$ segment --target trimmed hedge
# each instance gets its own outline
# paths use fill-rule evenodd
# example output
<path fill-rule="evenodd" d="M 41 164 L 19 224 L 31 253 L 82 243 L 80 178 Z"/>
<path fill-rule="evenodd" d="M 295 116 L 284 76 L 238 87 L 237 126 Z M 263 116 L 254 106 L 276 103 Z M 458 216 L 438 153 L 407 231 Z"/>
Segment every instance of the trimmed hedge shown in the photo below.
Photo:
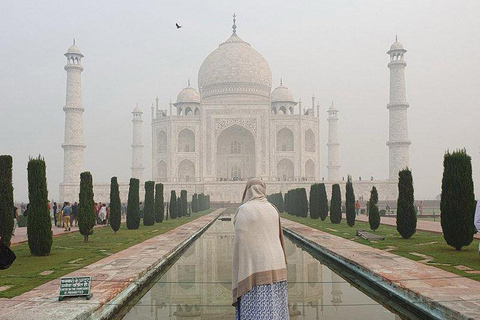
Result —
<path fill-rule="evenodd" d="M 444 169 L 442 181 L 442 188 L 440 209 L 441 211 L 441 222 L 444 238 L 448 245 L 454 247 L 457 251 L 461 250 L 462 246 L 468 246 L 473 240 L 473 236 L 475 231 L 474 222 L 474 217 L 476 204 L 475 199 L 472 175 L 472 170 L 471 157 L 464 150 L 458 150 L 452 153 L 447 152 L 444 156 Z"/>
<path fill-rule="evenodd" d="M 321 212 L 320 203 L 320 197 L 321 199 L 320 190 L 320 184 L 316 183 L 318 184 L 315 184 L 311 185 L 310 192 L 310 217 L 313 219 L 318 219 L 320 216 L 320 210 Z"/>
<path fill-rule="evenodd" d="M 187 216 L 188 209 L 188 205 L 187 192 L 186 190 L 181 190 L 180 196 L 181 202 L 181 208 L 182 208 L 181 212 L 181 216 Z"/>
<path fill-rule="evenodd" d="M 119 191 L 119 185 L 116 177 L 111 177 L 110 200 L 110 211 L 109 222 L 112 229 L 115 233 L 118 231 L 121 225 L 121 201 Z"/>
<path fill-rule="evenodd" d="M 342 208 L 341 194 L 340 185 L 335 183 L 332 187 L 332 193 L 330 209 L 330 219 L 331 223 L 337 224 L 341 222 L 342 218 L 342 213 L 341 206 Z"/>
<path fill-rule="evenodd" d="M 171 194 L 169 208 L 169 215 L 171 219 L 176 219 L 177 217 L 177 199 L 175 190 L 171 190 Z"/>
<path fill-rule="evenodd" d="M 10 155 L 0 155 L 0 239 L 5 245 L 10 246 L 10 244 L 14 226 L 14 222 L 13 211 L 14 201 L 12 177 L 13 159 Z"/>
<path fill-rule="evenodd" d="M 27 227 L 28 243 L 31 254 L 37 256 L 45 256 L 50 254 L 53 241 L 52 227 L 49 209 L 48 208 L 48 195 L 46 175 L 46 168 L 45 161 L 40 156 L 37 158 L 32 158 L 29 160 L 27 168 L 28 172 L 28 182 L 29 206 Z"/>
<path fill-rule="evenodd" d="M 163 222 L 165 213 L 164 194 L 164 187 L 162 183 L 160 183 L 155 185 L 155 222 L 159 223 Z"/>
<path fill-rule="evenodd" d="M 145 194 L 144 213 L 143 222 L 144 226 L 149 226 L 154 225 L 155 221 L 155 203 L 154 194 L 155 182 L 153 181 L 146 181 L 145 184 Z"/>
<path fill-rule="evenodd" d="M 396 222 L 397 226 L 397 230 L 404 239 L 410 238 L 416 231 L 417 218 L 416 216 L 414 204 L 414 197 L 413 180 L 411 172 L 408 168 L 399 172 L 398 193 L 397 209 Z"/>
<path fill-rule="evenodd" d="M 350 177 L 349 175 L 347 180 L 346 187 L 346 195 L 345 193 L 346 202 L 345 200 L 346 214 L 347 224 L 352 228 L 355 224 L 356 215 L 355 208 L 355 198 L 351 175 Z"/>
<path fill-rule="evenodd" d="M 79 202 L 78 206 L 79 210 L 77 219 L 80 233 L 84 236 L 84 242 L 88 242 L 89 235 L 93 234 L 93 228 L 96 220 L 95 216 L 93 186 L 93 182 L 92 175 L 88 172 L 82 172 L 80 176 L 80 185 Z"/>
<path fill-rule="evenodd" d="M 131 177 L 129 185 L 129 192 L 127 206 L 127 210 L 126 221 L 127 229 L 131 230 L 138 229 L 140 225 L 140 212 L 139 189 L 139 180 Z"/>
<path fill-rule="evenodd" d="M 380 224 L 380 217 L 378 205 L 377 206 L 378 200 L 378 194 L 377 190 L 375 186 L 373 186 L 370 195 L 369 203 L 370 203 L 369 221 L 370 229 L 375 231 L 379 228 Z"/>

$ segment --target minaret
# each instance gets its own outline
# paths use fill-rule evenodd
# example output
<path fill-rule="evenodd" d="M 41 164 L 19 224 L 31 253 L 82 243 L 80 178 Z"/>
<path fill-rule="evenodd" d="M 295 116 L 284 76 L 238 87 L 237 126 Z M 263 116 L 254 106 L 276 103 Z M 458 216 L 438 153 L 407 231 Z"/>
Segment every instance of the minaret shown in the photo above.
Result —
<path fill-rule="evenodd" d="M 141 108 L 137 105 L 132 112 L 133 116 L 132 123 L 133 121 L 133 132 L 132 153 L 132 177 L 140 180 L 140 186 L 143 182 L 143 169 L 144 171 L 143 162 L 143 148 L 144 146 L 142 140 L 142 126 L 143 122 L 142 118 L 143 114 Z"/>
<path fill-rule="evenodd" d="M 327 167 L 328 171 L 328 181 L 332 182 L 340 180 L 339 169 L 340 169 L 339 158 L 339 145 L 337 133 L 337 125 L 338 119 L 337 115 L 338 111 L 332 101 L 332 104 L 328 111 L 328 118 L 327 120 L 329 125 L 328 140 L 327 147 L 328 145 L 328 163 Z"/>
<path fill-rule="evenodd" d="M 390 101 L 386 108 L 389 110 L 389 141 L 386 143 L 389 148 L 389 180 L 397 180 L 399 171 L 409 166 L 409 146 L 411 143 L 408 138 L 408 131 L 407 110 L 409 106 L 406 101 L 405 72 L 406 63 L 404 60 L 404 55 L 406 51 L 401 43 L 396 40 L 387 52 L 390 56 L 390 63 L 387 65 L 390 70 Z"/>
<path fill-rule="evenodd" d="M 67 63 L 64 68 L 67 72 L 66 99 L 66 103 L 63 109 L 65 113 L 65 122 L 64 143 L 61 145 L 64 150 L 64 172 L 63 181 L 60 189 L 61 191 L 60 200 L 67 200 L 72 201 L 75 199 L 63 199 L 66 195 L 63 190 L 64 186 L 68 185 L 72 186 L 79 185 L 80 179 L 80 174 L 84 168 L 84 150 L 85 148 L 83 132 L 83 114 L 84 110 L 82 100 L 81 74 L 84 69 L 81 64 L 81 61 L 84 56 L 76 45 L 74 38 L 73 43 L 68 49 L 65 55 L 67 59 Z"/>

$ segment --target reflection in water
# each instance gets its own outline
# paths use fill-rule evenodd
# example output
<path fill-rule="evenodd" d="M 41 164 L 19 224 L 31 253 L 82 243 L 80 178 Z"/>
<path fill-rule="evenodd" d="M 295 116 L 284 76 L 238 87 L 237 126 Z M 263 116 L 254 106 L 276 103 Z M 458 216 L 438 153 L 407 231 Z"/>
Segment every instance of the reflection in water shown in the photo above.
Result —
<path fill-rule="evenodd" d="M 217 221 L 198 239 L 191 245 L 179 259 L 125 316 L 123 320 L 162 319 L 181 320 L 220 319 L 225 320 L 234 318 L 234 309 L 231 305 L 231 283 L 233 244 L 233 228 L 232 221 Z M 286 250 L 288 262 L 288 291 L 290 316 L 292 320 L 306 320 L 310 319 L 335 320 L 341 319 L 396 320 L 401 319 L 352 286 L 302 249 L 286 238 Z"/>

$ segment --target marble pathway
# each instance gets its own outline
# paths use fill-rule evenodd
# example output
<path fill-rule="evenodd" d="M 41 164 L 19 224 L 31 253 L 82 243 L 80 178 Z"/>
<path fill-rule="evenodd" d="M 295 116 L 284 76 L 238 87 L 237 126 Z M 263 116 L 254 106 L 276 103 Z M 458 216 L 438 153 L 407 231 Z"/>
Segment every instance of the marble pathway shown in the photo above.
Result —
<path fill-rule="evenodd" d="M 418 219 L 417 222 L 417 230 L 428 231 L 438 233 L 443 233 L 441 225 L 442 224 L 438 221 L 431 221 Z M 391 226 L 396 226 L 396 218 L 392 217 L 381 217 L 381 224 L 383 224 Z M 356 220 L 364 222 L 368 222 L 368 216 L 364 215 L 357 215 Z M 480 239 L 480 233 L 476 233 L 473 238 Z M 344 214 L 344 218 L 346 218 L 345 216 Z"/>
<path fill-rule="evenodd" d="M 317 244 L 336 256 L 348 261 L 353 265 L 368 273 L 379 277 L 387 283 L 392 284 L 405 291 L 410 296 L 416 296 L 431 306 L 444 307 L 450 309 L 455 316 L 449 319 L 480 319 L 480 282 L 459 276 L 452 273 L 383 251 L 332 235 L 286 219 L 281 218 L 283 227 L 299 235 L 309 241 Z"/>
<path fill-rule="evenodd" d="M 0 320 L 24 320 L 28 319 L 43 320 L 50 320 L 85 319 L 95 311 L 105 305 L 135 281 L 154 267 L 166 256 L 175 250 L 181 242 L 193 235 L 196 231 L 208 224 L 218 217 L 226 209 L 218 209 L 213 212 L 183 225 L 112 255 L 65 276 L 91 276 L 93 297 L 89 300 L 82 298 L 67 298 L 63 301 L 58 302 L 59 284 L 59 279 L 53 280 L 19 296 L 9 299 L 0 299 Z"/>

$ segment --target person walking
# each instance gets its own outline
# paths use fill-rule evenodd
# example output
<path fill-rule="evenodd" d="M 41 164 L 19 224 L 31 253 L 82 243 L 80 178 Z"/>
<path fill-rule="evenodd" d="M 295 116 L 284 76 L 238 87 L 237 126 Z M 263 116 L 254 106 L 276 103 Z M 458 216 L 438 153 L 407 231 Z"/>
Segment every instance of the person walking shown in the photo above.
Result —
<path fill-rule="evenodd" d="M 13 208 L 13 212 L 14 224 L 12 232 L 12 236 L 14 236 L 15 231 L 18 226 L 19 215 L 18 214 L 18 209 L 14 204 Z"/>
<path fill-rule="evenodd" d="M 98 216 L 101 225 L 106 223 L 106 205 L 102 203 L 99 211 Z"/>
<path fill-rule="evenodd" d="M 243 195 L 242 204 L 236 211 L 233 222 L 234 226 L 234 243 L 232 273 L 232 294 L 236 320 L 289 320 L 287 288 L 287 262 L 280 218 L 277 210 L 266 198 L 266 184 L 260 179 L 250 179 L 246 185 Z"/>
<path fill-rule="evenodd" d="M 477 200 L 476 205 L 476 209 L 474 217 L 474 224 L 478 232 L 480 232 L 480 200 Z M 479 245 L 478 252 L 480 256 L 480 242 Z"/>
<path fill-rule="evenodd" d="M 53 208 L 52 206 L 53 213 L 53 215 L 54 225 L 58 226 L 56 225 L 58 225 L 56 219 L 57 221 L 57 203 L 55 202 L 53 202 Z"/>
<path fill-rule="evenodd" d="M 72 209 L 69 202 L 66 202 L 64 207 L 62 211 L 63 211 L 63 219 L 64 231 L 69 231 L 71 230 L 70 223 L 70 219 L 72 211 Z"/>
<path fill-rule="evenodd" d="M 70 225 L 73 226 L 74 221 L 75 223 L 75 228 L 77 225 L 78 209 L 78 205 L 75 201 L 71 208 L 72 209 L 71 212 Z"/>

